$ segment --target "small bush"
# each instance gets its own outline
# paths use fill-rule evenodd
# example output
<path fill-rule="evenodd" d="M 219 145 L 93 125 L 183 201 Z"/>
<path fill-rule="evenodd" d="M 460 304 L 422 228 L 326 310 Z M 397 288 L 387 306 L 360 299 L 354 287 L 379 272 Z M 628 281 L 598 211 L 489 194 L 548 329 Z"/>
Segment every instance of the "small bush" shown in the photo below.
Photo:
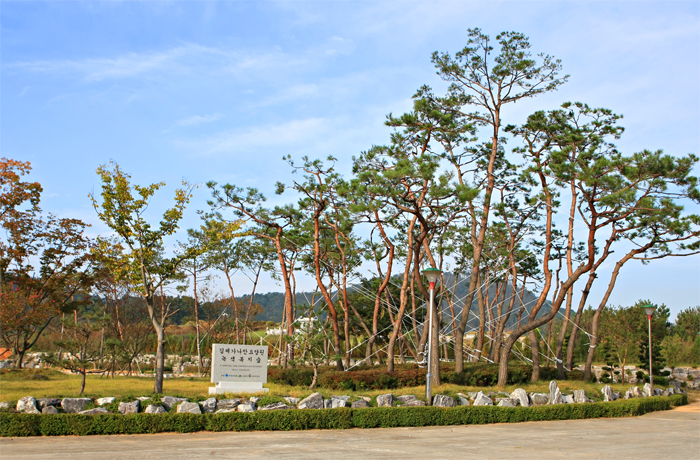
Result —
<path fill-rule="evenodd" d="M 583 381 L 584 379 L 584 371 L 579 370 L 575 369 L 567 373 L 566 378 L 567 380 L 576 381 Z"/>
<path fill-rule="evenodd" d="M 271 383 L 282 384 L 292 386 L 310 386 L 313 378 L 313 370 L 305 368 L 291 368 L 287 369 L 275 368 L 268 368 L 268 381 Z"/>
<path fill-rule="evenodd" d="M 406 366 L 397 366 L 390 375 L 384 368 L 368 368 L 350 371 L 338 371 L 333 367 L 320 368 L 317 385 L 322 388 L 347 391 L 384 390 L 425 385 L 427 369 L 418 369 Z M 486 387 L 495 385 L 498 380 L 498 364 L 476 363 L 467 363 L 464 372 L 458 373 L 454 371 L 454 365 L 446 363 L 441 363 L 441 378 L 443 382 L 466 386 L 477 386 Z M 296 386 L 309 386 L 313 376 L 313 371 L 309 369 L 288 369 L 270 368 L 268 376 L 268 382 Z M 510 364 L 508 371 L 508 384 L 514 385 L 531 381 L 532 369 L 528 366 Z M 557 368 L 541 367 L 539 377 L 543 380 L 557 380 Z M 566 374 L 574 380 L 583 380 L 583 371 L 574 371 Z"/>

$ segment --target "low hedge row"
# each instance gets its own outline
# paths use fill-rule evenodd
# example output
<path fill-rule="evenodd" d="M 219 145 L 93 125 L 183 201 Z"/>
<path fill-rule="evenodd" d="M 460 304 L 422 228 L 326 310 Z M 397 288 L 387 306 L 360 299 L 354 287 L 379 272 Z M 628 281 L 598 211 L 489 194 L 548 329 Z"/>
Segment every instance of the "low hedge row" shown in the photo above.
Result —
<path fill-rule="evenodd" d="M 32 414 L 0 413 L 0 433 L 1 437 L 20 436 L 101 435 L 122 434 L 137 434 L 167 432 L 226 431 L 260 431 L 397 427 L 408 427 L 522 422 L 533 421 L 635 416 L 658 410 L 667 410 L 674 406 L 687 404 L 687 395 L 675 395 L 667 397 L 642 398 L 603 403 L 571 404 L 531 407 L 462 406 L 454 408 L 424 407 L 305 410 L 259 411 L 253 413 L 189 414 L 134 414 L 130 415 L 110 414 L 92 416 L 75 414 Z"/>
<path fill-rule="evenodd" d="M 412 366 L 408 368 L 398 368 L 393 372 L 388 374 L 384 368 L 369 368 L 352 371 L 338 371 L 331 367 L 319 368 L 318 387 L 337 390 L 356 391 L 373 390 L 420 386 L 425 383 L 427 369 L 417 369 Z M 464 372 L 458 373 L 454 371 L 454 365 L 443 363 L 441 367 L 441 379 L 446 383 L 452 383 L 457 385 L 487 387 L 495 385 L 498 380 L 498 364 L 478 363 L 466 364 Z M 287 369 L 271 368 L 268 372 L 268 382 L 296 386 L 310 386 L 313 375 L 313 370 L 305 368 L 293 368 Z M 508 384 L 514 385 L 530 381 L 532 370 L 531 366 L 509 365 Z M 544 367 L 540 371 L 540 380 L 553 380 L 557 378 L 557 369 Z M 566 378 L 570 380 L 583 380 L 583 373 L 579 371 L 571 371 Z"/>

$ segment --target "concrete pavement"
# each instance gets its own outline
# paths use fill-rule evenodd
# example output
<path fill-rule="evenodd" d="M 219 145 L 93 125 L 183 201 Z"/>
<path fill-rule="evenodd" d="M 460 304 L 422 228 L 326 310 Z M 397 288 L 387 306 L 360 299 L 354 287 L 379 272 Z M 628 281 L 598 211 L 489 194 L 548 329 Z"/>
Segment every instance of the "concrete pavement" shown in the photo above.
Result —
<path fill-rule="evenodd" d="M 0 456 L 2 460 L 37 459 L 84 460 L 97 458 L 125 460 L 170 458 L 175 459 L 266 459 L 321 459 L 325 460 L 390 458 L 457 459 L 559 459 L 700 459 L 700 401 L 691 405 L 631 418 L 601 419 L 442 427 L 334 430 L 290 432 L 242 432 L 66 437 L 26 438 L 0 438 Z"/>

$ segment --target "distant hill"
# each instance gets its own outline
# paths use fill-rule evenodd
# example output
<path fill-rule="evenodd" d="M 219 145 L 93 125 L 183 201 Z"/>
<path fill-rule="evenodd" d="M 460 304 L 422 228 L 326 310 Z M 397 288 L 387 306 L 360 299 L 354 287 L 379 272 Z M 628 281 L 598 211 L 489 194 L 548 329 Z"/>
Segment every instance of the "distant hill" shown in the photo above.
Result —
<path fill-rule="evenodd" d="M 284 292 L 270 292 L 262 294 L 255 294 L 254 301 L 262 306 L 264 311 L 254 317 L 256 321 L 272 321 L 277 322 L 281 321 L 284 302 Z M 455 312 L 458 316 L 463 307 L 463 300 L 467 295 L 469 284 L 469 278 L 459 278 L 455 292 Z M 476 297 L 473 302 L 467 329 L 472 329 L 478 327 L 478 307 Z M 515 295 L 513 311 L 508 322 L 508 326 L 514 325 L 517 321 L 517 312 L 521 307 L 520 290 Z M 536 302 L 539 295 L 526 290 L 523 296 L 522 302 L 528 311 Z M 297 304 L 310 304 L 313 297 L 313 292 L 297 292 L 296 297 Z M 454 277 L 450 272 L 444 275 L 446 288 L 451 290 L 454 283 Z M 442 305 L 444 315 L 450 316 L 450 309 L 446 301 Z M 549 311 L 550 302 L 548 301 L 540 311 L 539 316 Z M 506 292 L 507 305 L 512 296 L 512 290 L 509 285 Z M 489 298 L 495 297 L 495 286 L 489 286 Z M 250 295 L 237 298 L 242 301 L 249 302 Z M 522 316 L 522 320 L 527 320 L 528 315 L 525 311 Z M 397 282 L 401 282 L 397 276 Z"/>

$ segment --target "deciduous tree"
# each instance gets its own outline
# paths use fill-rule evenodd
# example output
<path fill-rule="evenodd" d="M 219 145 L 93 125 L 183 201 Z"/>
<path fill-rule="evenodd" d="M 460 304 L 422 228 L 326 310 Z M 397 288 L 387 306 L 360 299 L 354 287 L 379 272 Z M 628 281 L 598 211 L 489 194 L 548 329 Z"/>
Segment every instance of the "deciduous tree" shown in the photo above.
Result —
<path fill-rule="evenodd" d="M 164 212 L 160 221 L 156 226 L 149 223 L 145 215 L 152 196 L 166 184 L 162 182 L 146 186 L 141 186 L 130 183 L 131 176 L 120 169 L 118 164 L 112 163 L 98 167 L 97 172 L 102 181 L 101 203 L 95 194 L 90 195 L 93 205 L 102 221 L 115 231 L 129 251 L 127 255 L 130 262 L 129 276 L 137 283 L 139 293 L 146 302 L 150 318 L 157 337 L 157 344 L 154 393 L 162 393 L 165 352 L 165 322 L 171 312 L 164 303 L 158 312 L 156 301 L 157 291 L 173 279 L 181 276 L 182 264 L 198 251 L 192 249 L 171 257 L 164 255 L 164 238 L 175 233 L 182 218 L 185 208 L 191 197 L 192 186 L 183 181 L 183 187 L 175 190 L 174 206 Z"/>

